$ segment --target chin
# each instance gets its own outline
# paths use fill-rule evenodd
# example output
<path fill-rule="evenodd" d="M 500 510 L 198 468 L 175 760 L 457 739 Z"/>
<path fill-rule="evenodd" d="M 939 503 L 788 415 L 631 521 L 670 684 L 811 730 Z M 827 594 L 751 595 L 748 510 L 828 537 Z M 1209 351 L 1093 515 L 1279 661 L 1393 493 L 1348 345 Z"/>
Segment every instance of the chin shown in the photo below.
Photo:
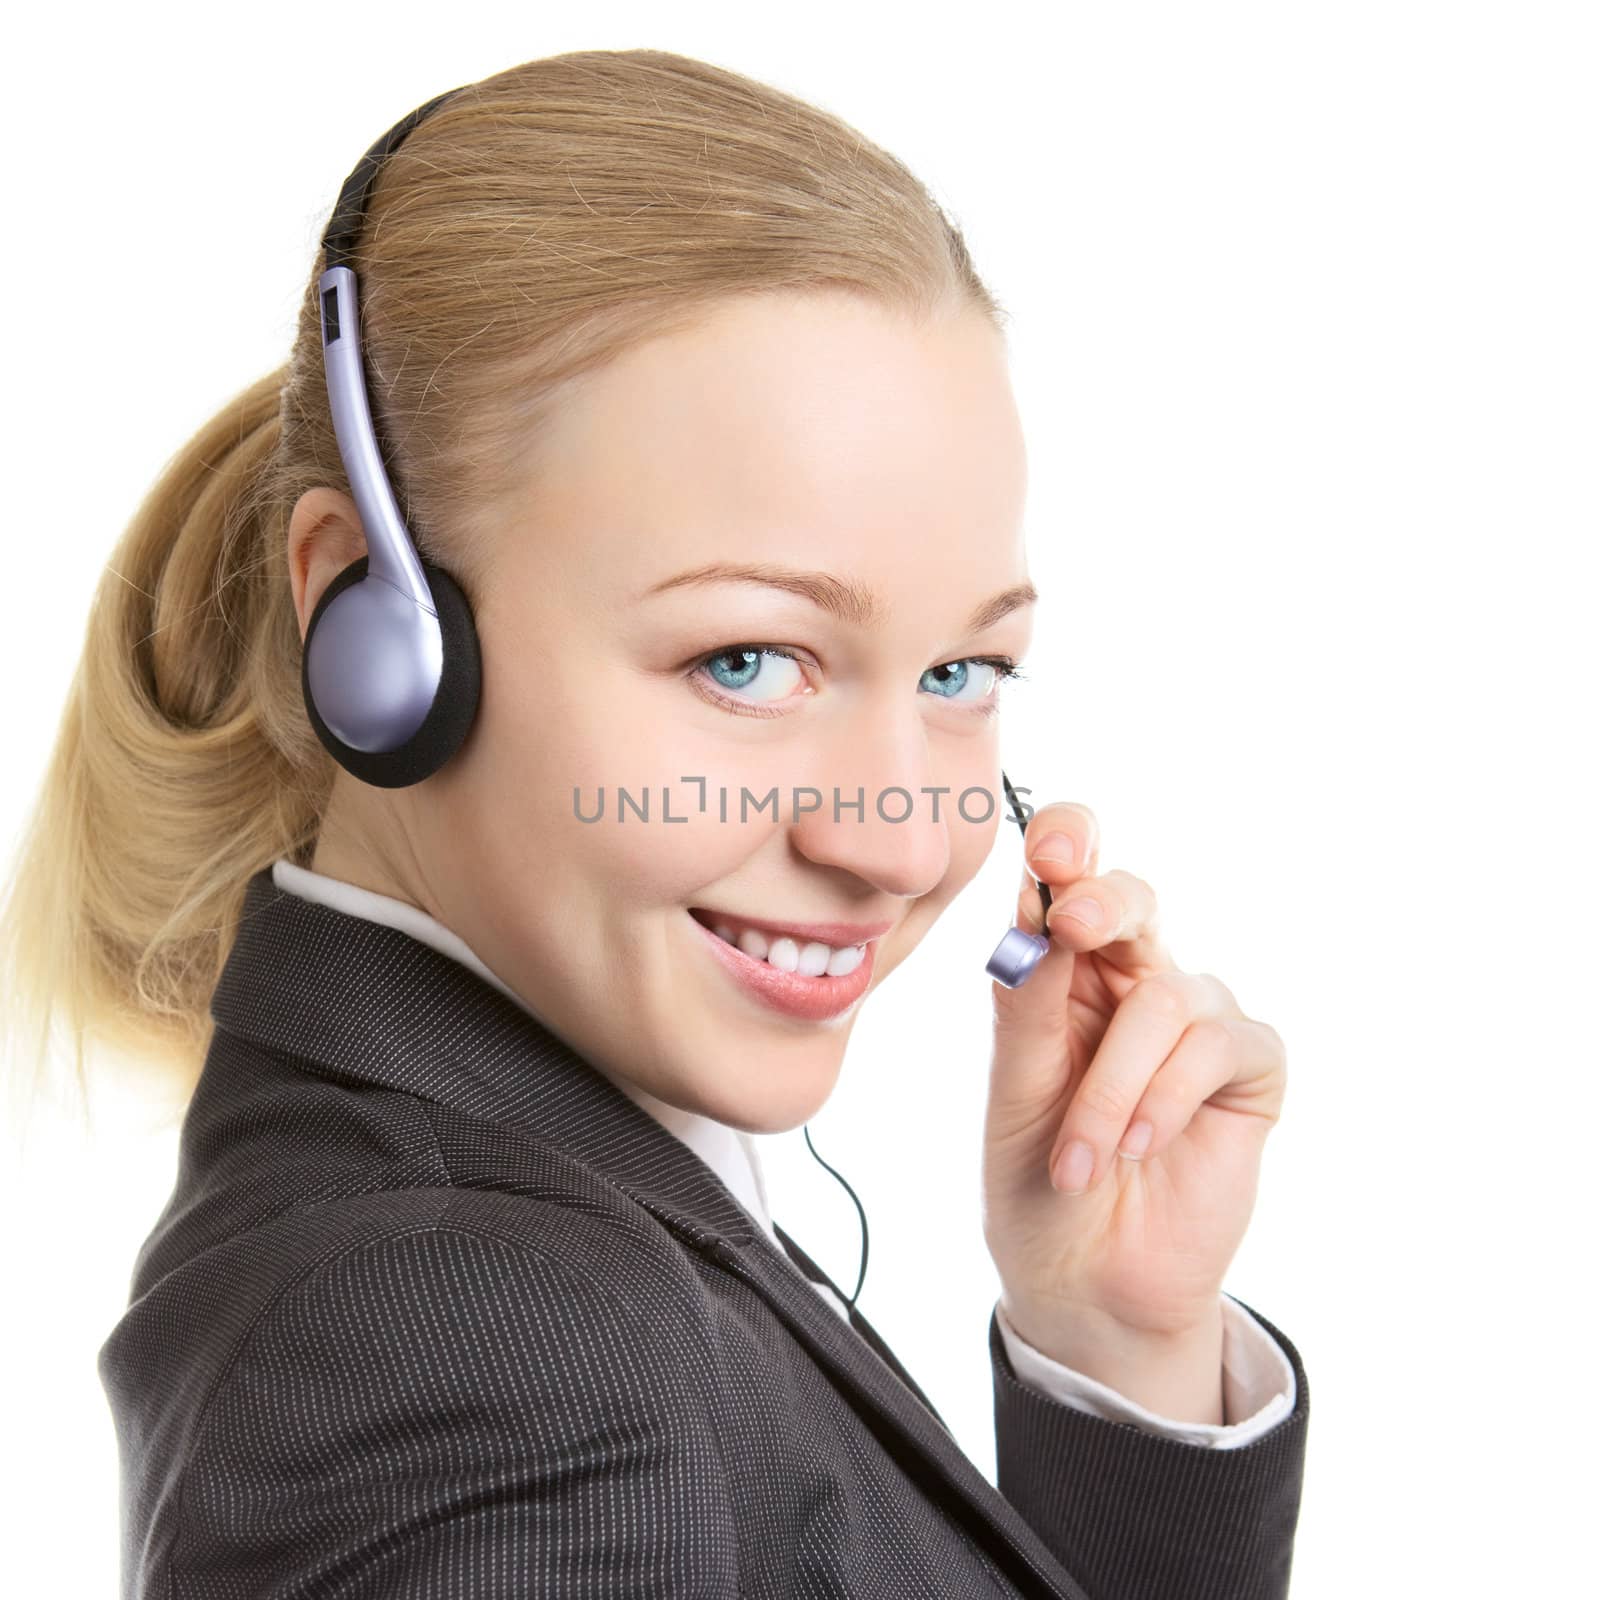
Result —
<path fill-rule="evenodd" d="M 805 1124 L 825 1106 L 838 1081 L 841 1058 L 834 1057 L 825 1070 L 809 1070 L 797 1063 L 786 1068 L 765 1063 L 773 1074 L 763 1082 L 750 1077 L 747 1063 L 729 1067 L 729 1071 L 737 1076 L 704 1085 L 699 1108 L 715 1120 L 750 1134 L 767 1135 L 786 1133 Z"/>

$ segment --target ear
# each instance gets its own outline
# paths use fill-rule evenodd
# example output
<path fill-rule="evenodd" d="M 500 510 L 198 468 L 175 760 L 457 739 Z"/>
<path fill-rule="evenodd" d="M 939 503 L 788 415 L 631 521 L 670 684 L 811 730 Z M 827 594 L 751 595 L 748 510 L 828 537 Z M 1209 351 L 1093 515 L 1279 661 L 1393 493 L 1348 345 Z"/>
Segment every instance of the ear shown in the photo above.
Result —
<path fill-rule="evenodd" d="M 321 597 L 334 578 L 367 553 L 367 544 L 358 509 L 348 493 L 322 485 L 304 492 L 291 513 L 287 542 L 288 569 L 302 642 Z"/>

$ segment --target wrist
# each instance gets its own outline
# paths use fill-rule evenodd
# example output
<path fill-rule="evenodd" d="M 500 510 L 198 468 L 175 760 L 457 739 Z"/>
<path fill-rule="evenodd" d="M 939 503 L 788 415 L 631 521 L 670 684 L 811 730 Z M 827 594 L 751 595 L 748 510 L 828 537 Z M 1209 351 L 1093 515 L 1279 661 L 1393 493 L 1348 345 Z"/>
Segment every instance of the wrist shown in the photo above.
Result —
<path fill-rule="evenodd" d="M 1158 1416 L 1176 1421 L 1221 1424 L 1226 1422 L 1222 1391 L 1223 1322 L 1220 1293 L 1213 1315 L 1186 1329 L 1161 1331 L 1133 1328 L 1093 1306 L 1032 1306 L 1001 1293 L 1006 1317 L 1017 1336 L 1044 1356 L 1102 1384 Z"/>

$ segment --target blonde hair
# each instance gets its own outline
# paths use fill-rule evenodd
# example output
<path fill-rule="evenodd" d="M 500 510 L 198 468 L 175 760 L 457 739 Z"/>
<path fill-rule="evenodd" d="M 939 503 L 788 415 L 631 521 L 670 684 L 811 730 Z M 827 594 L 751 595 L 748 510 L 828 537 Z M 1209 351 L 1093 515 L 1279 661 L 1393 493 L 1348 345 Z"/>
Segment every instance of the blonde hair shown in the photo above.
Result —
<path fill-rule="evenodd" d="M 830 113 L 732 71 L 665 51 L 581 51 L 528 62 L 473 84 L 425 118 L 383 165 L 356 252 L 368 380 L 399 505 L 424 557 L 448 569 L 473 601 L 497 507 L 526 480 L 528 451 L 560 400 L 559 387 L 641 340 L 688 326 L 727 296 L 834 288 L 921 317 L 974 308 L 1003 333 L 1007 315 L 978 279 L 958 228 L 907 167 Z M 95 1042 L 152 1067 L 181 1105 L 196 1081 L 210 1041 L 209 999 L 229 953 L 248 878 L 281 855 L 308 865 L 336 769 L 308 722 L 301 691 L 301 640 L 287 568 L 287 522 L 299 496 L 319 484 L 349 490 L 328 411 L 316 291 L 319 249 L 287 364 L 245 388 L 166 464 L 112 553 L 96 590 L 55 745 L 7 876 L 0 939 L 13 1059 L 27 1065 L 26 1103 L 40 1088 L 58 1020 L 71 1038 L 73 1083 L 86 1107 L 85 1044 Z"/>

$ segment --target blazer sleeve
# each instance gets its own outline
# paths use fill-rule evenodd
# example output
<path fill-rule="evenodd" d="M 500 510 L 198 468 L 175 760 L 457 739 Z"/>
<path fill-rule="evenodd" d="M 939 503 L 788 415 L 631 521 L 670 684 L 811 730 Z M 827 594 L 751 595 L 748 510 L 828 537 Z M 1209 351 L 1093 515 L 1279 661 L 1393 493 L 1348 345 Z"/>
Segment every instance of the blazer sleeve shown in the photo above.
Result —
<path fill-rule="evenodd" d="M 990 1314 L 989 1339 L 994 1385 L 998 1487 L 1094 1600 L 1217 1600 L 1283 1600 L 1287 1595 L 1303 1477 L 1310 1395 L 1300 1354 L 1284 1335 L 1251 1307 L 1244 1307 L 1284 1352 L 1293 1373 L 1294 1408 L 1260 1436 L 1232 1450 L 1181 1440 L 1069 1405 L 1022 1381 L 1011 1363 L 995 1311 Z"/>
<path fill-rule="evenodd" d="M 353 1597 L 436 1594 L 471 1600 L 539 1594 L 736 1597 L 738 1557 L 734 1512 L 694 1342 L 668 1316 L 651 1321 L 611 1290 L 526 1242 L 454 1224 L 433 1223 L 348 1244 L 288 1285 L 250 1327 L 211 1399 L 182 1476 L 172 1592 L 193 1599 L 330 1591 Z"/>
<path fill-rule="evenodd" d="M 1289 1358 L 1256 1319 L 1226 1293 L 1219 1295 L 1223 1325 L 1222 1368 L 1219 1380 L 1225 1421 L 1215 1425 L 1165 1417 L 1152 1411 L 1113 1388 L 1051 1358 L 1021 1338 L 1011 1324 L 1003 1302 L 997 1300 L 994 1313 L 1012 1369 L 1021 1381 L 1054 1399 L 1102 1417 L 1130 1422 L 1146 1431 L 1222 1449 L 1242 1447 L 1268 1431 L 1293 1408 L 1295 1381 Z"/>

